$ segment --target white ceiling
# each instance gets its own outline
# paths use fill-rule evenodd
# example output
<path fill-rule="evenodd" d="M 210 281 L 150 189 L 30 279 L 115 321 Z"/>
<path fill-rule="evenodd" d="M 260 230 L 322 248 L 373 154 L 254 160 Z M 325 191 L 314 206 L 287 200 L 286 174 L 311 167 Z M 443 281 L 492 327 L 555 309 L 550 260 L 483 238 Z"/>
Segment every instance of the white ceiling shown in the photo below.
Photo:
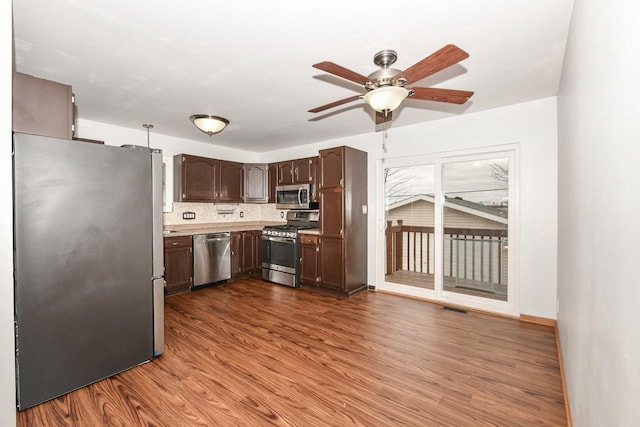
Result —
<path fill-rule="evenodd" d="M 372 56 L 381 49 L 395 49 L 399 55 L 394 68 L 405 69 L 451 42 L 471 54 L 469 58 L 415 84 L 475 91 L 475 95 L 464 106 L 407 99 L 395 113 L 392 128 L 552 96 L 557 93 L 573 0 L 417 0 L 413 1 L 339 0 L 308 2 L 297 0 L 249 1 L 177 0 L 14 0 L 15 70 L 74 86 L 78 118 L 138 129 L 145 123 L 154 124 L 154 132 L 251 151 L 262 152 L 375 131 L 373 111 L 360 100 L 315 115 L 306 110 L 362 92 L 358 85 L 311 67 L 316 62 L 332 61 L 365 76 L 377 69 Z M 221 133 L 211 138 L 195 129 L 188 116 L 198 113 L 215 114 L 228 118 L 232 123 Z"/>

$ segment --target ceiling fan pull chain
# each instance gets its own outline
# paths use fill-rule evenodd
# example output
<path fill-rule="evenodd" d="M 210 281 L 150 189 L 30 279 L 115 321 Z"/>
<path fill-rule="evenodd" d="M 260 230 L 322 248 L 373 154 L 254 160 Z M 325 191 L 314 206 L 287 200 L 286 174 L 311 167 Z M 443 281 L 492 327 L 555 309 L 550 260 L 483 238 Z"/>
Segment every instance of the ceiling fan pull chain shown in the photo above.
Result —
<path fill-rule="evenodd" d="M 387 152 L 386 142 L 388 138 L 387 132 L 388 126 L 387 128 L 387 123 L 386 120 L 383 124 L 382 138 L 383 138 L 382 144 L 382 148 L 384 153 L 388 153 Z M 385 112 L 385 117 L 386 115 L 386 110 Z"/>

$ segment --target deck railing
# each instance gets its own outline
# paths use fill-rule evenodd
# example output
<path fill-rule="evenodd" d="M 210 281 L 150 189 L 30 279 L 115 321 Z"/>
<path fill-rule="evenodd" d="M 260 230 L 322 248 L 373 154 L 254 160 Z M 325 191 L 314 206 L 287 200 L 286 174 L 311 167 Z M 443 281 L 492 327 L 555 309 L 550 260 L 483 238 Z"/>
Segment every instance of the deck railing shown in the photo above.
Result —
<path fill-rule="evenodd" d="M 455 286 L 461 287 L 483 285 L 482 288 L 491 292 L 496 292 L 496 285 L 507 285 L 508 235 L 507 230 L 457 228 L 445 227 L 444 234 L 443 257 L 444 277 L 454 279 Z M 392 225 L 392 221 L 387 221 L 386 236 L 386 273 L 391 274 L 401 270 L 429 274 L 435 274 L 435 240 L 434 227 L 403 225 L 402 220 L 398 220 L 398 225 Z"/>

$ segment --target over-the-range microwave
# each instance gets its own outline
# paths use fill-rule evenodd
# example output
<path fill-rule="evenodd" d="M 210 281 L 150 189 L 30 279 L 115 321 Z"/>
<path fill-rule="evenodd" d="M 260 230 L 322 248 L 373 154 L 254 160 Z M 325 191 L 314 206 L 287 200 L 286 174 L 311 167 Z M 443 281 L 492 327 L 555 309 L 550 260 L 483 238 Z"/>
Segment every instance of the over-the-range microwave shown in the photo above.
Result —
<path fill-rule="evenodd" d="M 276 207 L 279 209 L 318 209 L 318 203 L 313 201 L 313 189 L 312 184 L 299 184 L 295 185 L 290 185 L 276 186 Z"/>

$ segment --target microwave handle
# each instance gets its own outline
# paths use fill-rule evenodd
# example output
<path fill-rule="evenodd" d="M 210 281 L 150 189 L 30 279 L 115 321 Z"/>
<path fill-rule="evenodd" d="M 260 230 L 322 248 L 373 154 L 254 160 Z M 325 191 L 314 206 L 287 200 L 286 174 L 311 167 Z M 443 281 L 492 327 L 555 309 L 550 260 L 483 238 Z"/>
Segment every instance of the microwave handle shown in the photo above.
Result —
<path fill-rule="evenodd" d="M 298 192 L 298 202 L 300 206 L 304 205 L 302 203 L 301 194 L 303 190 L 303 188 L 304 187 L 300 186 Z"/>

